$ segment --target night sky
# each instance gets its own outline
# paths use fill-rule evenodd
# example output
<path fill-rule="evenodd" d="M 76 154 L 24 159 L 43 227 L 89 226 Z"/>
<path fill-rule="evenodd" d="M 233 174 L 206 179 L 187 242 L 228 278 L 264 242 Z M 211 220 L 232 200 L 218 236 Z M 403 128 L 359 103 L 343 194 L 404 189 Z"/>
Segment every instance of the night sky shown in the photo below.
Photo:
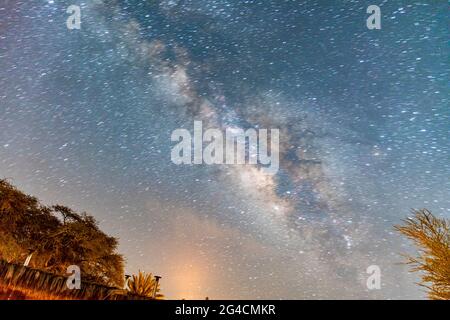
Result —
<path fill-rule="evenodd" d="M 162 292 L 169 298 L 271 298 L 275 299 L 364 298 L 425 298 L 424 291 L 413 282 L 419 280 L 403 266 L 401 253 L 413 252 L 413 247 L 393 230 L 393 226 L 409 215 L 411 208 L 428 208 L 438 216 L 450 217 L 449 6 L 447 1 L 236 1 L 201 0 L 125 1 L 101 0 L 37 1 L 1 0 L 0 5 L 0 176 L 48 204 L 60 203 L 96 216 L 103 231 L 120 238 L 120 251 L 127 258 L 126 272 L 148 271 L 162 276 Z M 276 175 L 265 175 L 258 167 L 249 165 L 176 165 L 171 162 L 171 132 L 179 127 L 193 130 L 194 120 L 202 120 L 205 126 L 219 128 L 280 128 L 280 169 Z M 382 30 L 369 30 L 366 25 L 368 5 L 381 6 Z M 381 290 L 366 289 L 367 269 L 371 264 L 381 267 Z M 81 30 L 69 30 L 66 25 L 68 5 L 81 6 Z"/>

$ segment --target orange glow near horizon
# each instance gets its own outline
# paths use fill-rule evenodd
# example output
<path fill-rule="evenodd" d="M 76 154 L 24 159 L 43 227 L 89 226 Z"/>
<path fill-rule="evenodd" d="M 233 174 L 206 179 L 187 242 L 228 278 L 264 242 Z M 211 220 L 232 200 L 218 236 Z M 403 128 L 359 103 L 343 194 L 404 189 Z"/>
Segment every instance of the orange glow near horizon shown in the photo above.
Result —
<path fill-rule="evenodd" d="M 172 299 L 205 299 L 210 283 L 210 275 L 206 268 L 202 267 L 203 264 L 199 261 L 191 258 L 177 264 L 173 269 L 174 273 L 170 275 L 170 286 L 172 289 L 173 296 L 167 298 Z"/>

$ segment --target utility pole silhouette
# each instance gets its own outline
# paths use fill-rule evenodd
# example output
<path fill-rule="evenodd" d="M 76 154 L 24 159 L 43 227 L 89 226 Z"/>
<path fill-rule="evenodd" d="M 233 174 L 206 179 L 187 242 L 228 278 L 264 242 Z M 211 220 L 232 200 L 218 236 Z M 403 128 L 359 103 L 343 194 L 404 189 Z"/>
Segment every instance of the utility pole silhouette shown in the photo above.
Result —
<path fill-rule="evenodd" d="M 155 281 L 156 279 L 153 293 L 153 297 L 151 298 L 156 299 L 157 289 L 158 289 L 159 281 L 162 277 L 160 276 L 155 276 Z"/>

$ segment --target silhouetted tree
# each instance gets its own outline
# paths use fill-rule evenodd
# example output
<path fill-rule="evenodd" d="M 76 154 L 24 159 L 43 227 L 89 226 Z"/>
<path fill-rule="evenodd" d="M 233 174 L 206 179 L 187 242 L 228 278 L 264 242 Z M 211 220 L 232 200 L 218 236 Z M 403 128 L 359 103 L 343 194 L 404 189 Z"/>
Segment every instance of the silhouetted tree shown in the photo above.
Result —
<path fill-rule="evenodd" d="M 0 258 L 13 262 L 23 262 L 25 258 L 30 252 L 34 253 L 30 266 L 58 273 L 65 273 L 68 265 L 78 265 L 82 272 L 82 279 L 108 285 L 123 287 L 124 265 L 123 257 L 116 253 L 118 242 L 116 238 L 108 236 L 99 229 L 97 223 L 93 217 L 85 213 L 79 214 L 67 207 L 59 205 L 48 207 L 41 205 L 36 198 L 29 196 L 18 190 L 5 180 L 0 180 Z"/>

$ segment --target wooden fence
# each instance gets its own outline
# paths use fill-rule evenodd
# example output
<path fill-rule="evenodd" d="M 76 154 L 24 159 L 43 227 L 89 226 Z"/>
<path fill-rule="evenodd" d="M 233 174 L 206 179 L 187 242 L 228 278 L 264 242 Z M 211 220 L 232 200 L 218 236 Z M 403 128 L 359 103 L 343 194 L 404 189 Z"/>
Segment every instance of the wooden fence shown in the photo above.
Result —
<path fill-rule="evenodd" d="M 82 280 L 80 289 L 69 289 L 66 284 L 67 280 L 67 276 L 59 275 L 13 263 L 9 263 L 0 259 L 0 300 L 11 299 L 54 300 L 149 300 L 150 298 L 129 293 L 126 290 L 88 282 Z"/>

